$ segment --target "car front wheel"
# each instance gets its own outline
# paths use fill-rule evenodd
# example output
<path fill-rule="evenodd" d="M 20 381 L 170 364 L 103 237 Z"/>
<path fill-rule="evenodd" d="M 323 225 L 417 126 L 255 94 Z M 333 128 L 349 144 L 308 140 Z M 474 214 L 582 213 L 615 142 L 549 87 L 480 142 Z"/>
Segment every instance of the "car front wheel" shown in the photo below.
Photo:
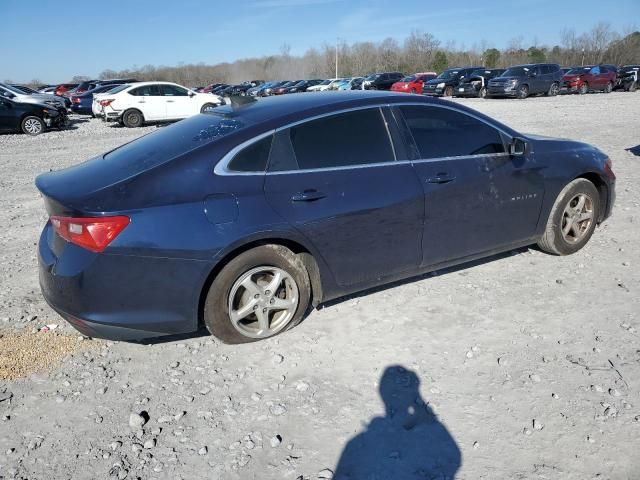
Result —
<path fill-rule="evenodd" d="M 208 292 L 204 309 L 204 321 L 211 334 L 228 344 L 247 343 L 275 336 L 299 323 L 309 307 L 311 290 L 308 272 L 299 257 L 287 248 L 279 245 L 264 245 L 244 252 L 233 259 L 217 274 Z"/>
<path fill-rule="evenodd" d="M 580 178 L 571 182 L 561 191 L 554 204 L 547 222 L 545 233 L 538 243 L 539 247 L 546 252 L 557 255 L 567 255 L 572 254 L 584 247 L 591 237 L 595 229 L 600 213 L 600 199 L 598 190 L 591 181 Z"/>
<path fill-rule="evenodd" d="M 31 136 L 35 136 L 41 134 L 44 130 L 44 123 L 42 119 L 36 116 L 27 116 L 21 123 L 21 128 L 22 132 L 26 134 Z"/>
<path fill-rule="evenodd" d="M 212 110 L 218 106 L 218 105 L 211 103 L 205 103 L 201 108 L 201 113 L 206 113 Z"/>
<path fill-rule="evenodd" d="M 579 88 L 579 94 L 583 95 L 587 93 L 589 88 L 588 84 L 585 81 Z"/>
<path fill-rule="evenodd" d="M 517 93 L 517 97 L 520 99 L 526 99 L 529 95 L 529 89 L 527 85 L 522 85 L 518 88 Z"/>

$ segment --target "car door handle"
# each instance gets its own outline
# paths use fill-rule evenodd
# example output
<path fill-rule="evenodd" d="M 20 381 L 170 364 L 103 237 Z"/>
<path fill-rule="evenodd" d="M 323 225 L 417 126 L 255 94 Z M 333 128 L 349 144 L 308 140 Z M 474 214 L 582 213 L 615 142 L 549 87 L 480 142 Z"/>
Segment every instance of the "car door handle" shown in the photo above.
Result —
<path fill-rule="evenodd" d="M 447 173 L 439 173 L 435 176 L 427 178 L 427 183 L 436 184 L 444 184 L 449 183 L 455 180 L 455 176 L 453 176 Z"/>
<path fill-rule="evenodd" d="M 172 100 L 168 100 L 165 102 L 169 103 L 173 103 L 174 101 Z"/>
<path fill-rule="evenodd" d="M 290 198 L 294 202 L 310 202 L 322 199 L 327 196 L 325 194 L 319 191 L 315 190 L 307 190 L 295 194 Z"/>

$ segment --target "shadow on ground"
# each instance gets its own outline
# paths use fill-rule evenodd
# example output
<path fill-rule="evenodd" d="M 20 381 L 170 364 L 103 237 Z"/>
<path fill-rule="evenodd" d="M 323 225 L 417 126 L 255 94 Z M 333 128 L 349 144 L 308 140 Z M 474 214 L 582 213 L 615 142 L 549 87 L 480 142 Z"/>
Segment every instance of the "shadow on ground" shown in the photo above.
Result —
<path fill-rule="evenodd" d="M 333 476 L 333 480 L 388 479 L 398 480 L 433 479 L 453 479 L 461 464 L 461 453 L 454 439 L 421 396 L 419 390 L 420 381 L 417 375 L 412 371 L 398 365 L 386 367 L 380 381 L 380 394 L 385 406 L 385 416 L 372 419 L 364 431 L 357 435 L 348 442 L 341 455 Z"/>
<path fill-rule="evenodd" d="M 628 151 L 637 156 L 640 156 L 640 145 L 637 145 L 637 146 L 626 149 Z"/>

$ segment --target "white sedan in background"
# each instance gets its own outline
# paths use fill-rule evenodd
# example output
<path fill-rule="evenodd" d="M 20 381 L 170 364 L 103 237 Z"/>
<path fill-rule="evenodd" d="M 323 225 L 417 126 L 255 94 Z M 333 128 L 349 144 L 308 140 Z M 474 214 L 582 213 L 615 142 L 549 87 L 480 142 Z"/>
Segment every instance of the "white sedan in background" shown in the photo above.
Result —
<path fill-rule="evenodd" d="M 140 127 L 146 122 L 180 120 L 210 110 L 224 103 L 223 99 L 217 95 L 197 93 L 183 86 L 168 82 L 140 82 L 133 84 L 128 84 L 100 95 L 99 100 L 102 118 L 106 121 L 118 121 L 128 127 Z"/>

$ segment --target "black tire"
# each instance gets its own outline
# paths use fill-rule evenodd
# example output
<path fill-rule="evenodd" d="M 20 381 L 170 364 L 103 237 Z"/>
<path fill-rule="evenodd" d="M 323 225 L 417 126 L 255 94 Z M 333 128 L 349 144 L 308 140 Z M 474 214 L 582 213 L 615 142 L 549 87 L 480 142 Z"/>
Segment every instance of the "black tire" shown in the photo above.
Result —
<path fill-rule="evenodd" d="M 129 128 L 134 128 L 141 127 L 144 123 L 144 119 L 143 115 L 139 110 L 133 109 L 129 109 L 124 112 L 121 118 L 123 125 Z"/>
<path fill-rule="evenodd" d="M 529 89 L 528 85 L 520 85 L 517 90 L 517 98 L 520 99 L 526 99 L 529 95 Z"/>
<path fill-rule="evenodd" d="M 578 93 L 581 95 L 587 94 L 589 90 L 589 87 L 587 82 L 584 82 L 579 88 Z"/>
<path fill-rule="evenodd" d="M 553 82 L 548 91 L 546 95 L 549 96 L 554 97 L 552 96 L 557 96 L 559 91 L 559 85 L 557 82 Z"/>
<path fill-rule="evenodd" d="M 487 98 L 487 88 L 482 86 L 478 93 L 478 98 Z"/>
<path fill-rule="evenodd" d="M 309 275 L 301 259 L 287 248 L 279 245 L 264 245 L 244 252 L 233 259 L 217 274 L 208 291 L 204 308 L 204 322 L 210 333 L 226 344 L 237 344 L 253 342 L 265 338 L 271 338 L 297 325 L 303 318 L 309 307 L 311 299 L 311 289 Z M 298 303 L 295 313 L 288 323 L 276 333 L 268 337 L 256 338 L 243 334 L 232 324 L 229 313 L 229 296 L 233 286 L 240 277 L 251 270 L 262 266 L 275 267 L 285 271 L 293 278 L 298 290 Z"/>
<path fill-rule="evenodd" d="M 219 105 L 211 103 L 207 103 L 202 106 L 200 111 L 201 113 L 205 113 L 210 109 L 216 108 Z"/>
<path fill-rule="evenodd" d="M 24 134 L 32 136 L 37 136 L 45 131 L 45 126 L 44 122 L 41 117 L 33 116 L 27 116 L 22 120 L 21 125 L 21 130 Z"/>
<path fill-rule="evenodd" d="M 452 97 L 454 92 L 454 90 L 453 86 L 446 86 L 443 94 L 444 94 L 445 97 Z"/>
<path fill-rule="evenodd" d="M 584 247 L 591 237 L 594 231 L 600 215 L 600 197 L 598 191 L 592 182 L 583 178 L 579 178 L 569 183 L 559 194 L 551 210 L 544 233 L 538 244 L 541 249 L 548 253 L 558 255 L 569 255 L 574 253 Z M 565 210 L 568 206 L 577 196 L 582 194 L 586 196 L 592 201 L 592 218 L 590 223 L 580 238 L 575 242 L 570 242 L 566 240 L 562 232 L 562 228 L 565 223 Z"/>
<path fill-rule="evenodd" d="M 613 90 L 613 86 L 612 82 L 608 82 L 603 92 L 606 93 L 611 93 Z"/>

